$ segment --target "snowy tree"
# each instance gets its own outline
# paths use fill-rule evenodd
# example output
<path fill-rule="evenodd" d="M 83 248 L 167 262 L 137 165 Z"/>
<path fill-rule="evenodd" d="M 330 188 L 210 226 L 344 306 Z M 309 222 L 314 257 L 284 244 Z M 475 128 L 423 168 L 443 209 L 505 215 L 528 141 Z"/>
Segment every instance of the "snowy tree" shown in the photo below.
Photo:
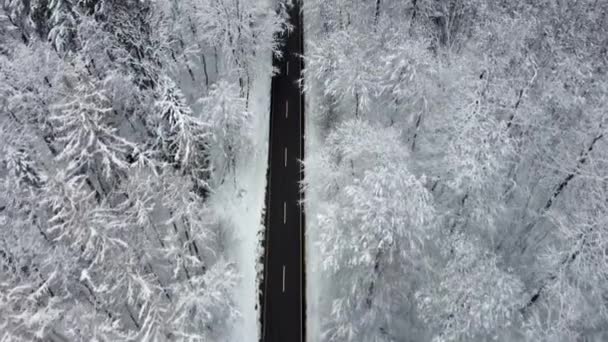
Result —
<path fill-rule="evenodd" d="M 238 15 L 233 3 L 225 3 L 229 12 L 224 27 L 247 29 L 232 46 L 239 48 L 236 54 L 199 37 L 194 42 L 175 21 L 185 17 L 171 17 L 174 2 L 82 0 L 23 1 L 3 0 L 0 18 L 0 136 L 6 143 L 0 146 L 0 326 L 0 340 L 223 340 L 240 318 L 234 294 L 240 271 L 226 252 L 217 213 L 207 205 L 209 178 L 220 179 L 210 167 L 210 151 L 217 153 L 215 162 L 236 163 L 247 145 L 250 114 L 246 109 L 245 85 L 237 81 L 252 70 L 253 54 L 267 54 L 277 47 L 274 35 L 282 19 L 257 2 L 238 2 Z M 175 56 L 195 46 L 207 52 L 219 49 L 216 72 L 207 83 L 185 84 L 181 76 L 185 68 Z M 194 28 L 212 27 L 215 18 L 191 12 Z M 241 60 L 240 72 L 232 73 L 235 55 Z M 193 58 L 188 66 L 194 71 L 203 69 Z M 224 157 L 221 151 L 232 151 L 236 154 Z M 209 85 L 223 79 L 210 91 Z"/>
<path fill-rule="evenodd" d="M 278 43 L 274 35 L 284 29 L 286 24 L 283 18 L 274 14 L 274 9 L 266 3 L 252 0 L 210 0 L 198 1 L 189 0 L 179 3 L 187 19 L 182 26 L 184 31 L 189 32 L 199 53 L 203 54 L 202 47 L 206 46 L 222 53 L 223 67 L 227 74 L 237 78 L 240 88 L 240 94 L 249 101 L 250 84 L 255 70 L 253 69 L 254 57 L 265 51 L 278 52 Z"/>
<path fill-rule="evenodd" d="M 330 341 L 352 341 L 362 339 L 376 341 L 389 340 L 395 323 L 392 314 L 404 305 L 411 282 L 401 277 L 404 272 L 415 272 L 418 259 L 425 247 L 425 242 L 432 234 L 430 222 L 432 214 L 431 200 L 422 180 L 411 174 L 405 166 L 407 156 L 400 147 L 396 132 L 389 129 L 379 130 L 360 121 L 351 121 L 343 124 L 328 139 L 329 143 L 317 161 L 310 161 L 307 168 L 328 167 L 331 173 L 324 175 L 326 181 L 308 180 L 307 187 L 320 187 L 326 191 L 331 187 L 325 209 L 313 221 L 324 228 L 317 242 L 324 259 L 322 268 L 337 284 L 332 290 L 335 296 L 332 305 L 331 319 L 326 323 L 324 339 Z"/>
<path fill-rule="evenodd" d="M 405 1 L 365 1 L 355 4 L 340 0 L 309 2 L 306 9 L 309 20 L 306 84 L 323 139 L 317 146 L 331 146 L 336 157 L 309 156 L 308 183 L 320 182 L 311 192 L 329 202 L 350 180 L 360 178 L 358 163 L 372 171 L 377 164 L 354 160 L 349 175 L 332 161 L 341 160 L 346 144 L 367 151 L 355 141 L 334 139 L 344 120 L 354 115 L 377 126 L 398 128 L 410 154 L 405 164 L 413 175 L 427 175 L 424 185 L 431 195 L 438 233 L 435 246 L 423 253 L 425 276 L 416 279 L 417 310 L 394 312 L 392 319 L 414 316 L 402 333 L 390 336 L 395 340 L 434 338 L 448 340 L 488 339 L 507 340 L 517 339 L 546 340 L 605 339 L 606 326 L 602 262 L 600 228 L 602 212 L 605 150 L 605 36 L 606 4 L 594 1 L 580 1 L 570 4 L 553 2 Z M 338 236 L 336 232 L 327 232 L 323 223 L 313 222 L 309 229 L 311 236 Z M 342 316 L 320 305 L 321 315 Z M 328 300 L 343 298 L 336 292 L 321 296 Z M 318 210 L 329 218 L 336 214 Z"/>
<path fill-rule="evenodd" d="M 1 283 L 0 308 L 3 313 L 0 323 L 2 330 L 1 338 L 7 340 L 25 340 L 43 337 L 52 330 L 54 321 L 58 319 L 62 312 L 60 299 L 55 297 L 53 288 L 59 275 L 58 270 L 52 261 L 61 256 L 61 252 L 50 248 L 48 241 L 49 237 L 44 230 L 44 220 L 36 199 L 40 192 L 36 189 L 41 186 L 44 178 L 23 152 L 9 150 L 5 160 L 10 175 L 3 179 L 0 216 L 0 224 L 4 232 L 0 238 L 0 269 Z"/>
<path fill-rule="evenodd" d="M 226 298 L 230 298 L 230 293 L 233 289 L 237 280 L 234 266 L 223 261 L 218 261 L 205 275 L 194 278 L 188 283 L 181 283 L 173 290 L 177 293 L 183 293 L 174 305 L 168 318 L 170 326 L 174 332 L 171 336 L 178 339 L 189 340 L 214 340 L 222 338 L 223 331 L 238 315 L 233 303 L 226 302 Z"/>
<path fill-rule="evenodd" d="M 57 51 L 61 53 L 72 51 L 76 48 L 75 41 L 77 21 L 74 6 L 70 0 L 51 0 L 48 5 L 48 10 L 50 14 L 49 19 L 49 25 L 50 29 L 48 35 L 48 39 Z"/>
<path fill-rule="evenodd" d="M 66 176 L 92 175 L 96 176 L 96 183 L 94 187 L 97 192 L 107 195 L 112 184 L 124 169 L 129 166 L 128 157 L 137 146 L 118 134 L 117 129 L 111 125 L 112 117 L 112 109 L 104 92 L 87 81 L 77 84 L 72 96 L 66 98 L 65 102 L 55 105 L 56 113 L 50 119 L 55 128 L 57 140 L 62 144 L 60 153 L 56 156 L 59 160 L 67 163 Z"/>
<path fill-rule="evenodd" d="M 203 190 L 206 186 L 208 169 L 206 156 L 209 124 L 194 115 L 191 108 L 187 104 L 181 92 L 171 80 L 166 78 L 162 85 L 163 92 L 161 98 L 156 104 L 158 114 L 156 119 L 159 143 L 164 156 L 171 163 L 182 169 L 184 173 L 192 175 L 196 181 L 196 186 Z"/>
<path fill-rule="evenodd" d="M 209 146 L 213 146 L 209 155 L 210 167 L 214 170 L 214 174 L 218 177 L 215 182 L 223 181 L 229 172 L 234 172 L 235 164 L 238 157 L 249 151 L 252 143 L 251 133 L 252 119 L 251 115 L 246 108 L 246 100 L 239 96 L 238 87 L 225 81 L 222 81 L 212 86 L 209 95 L 201 99 L 202 109 L 202 116 L 209 125 Z"/>
<path fill-rule="evenodd" d="M 307 64 L 314 74 L 309 72 L 309 77 L 325 82 L 324 91 L 326 96 L 331 96 L 335 101 L 354 100 L 354 116 L 358 118 L 361 107 L 368 107 L 371 98 L 379 91 L 377 87 L 378 83 L 373 59 L 370 59 L 373 47 L 362 46 L 366 41 L 361 32 L 352 32 L 338 31 L 317 44 L 311 44 L 307 58 Z"/>
<path fill-rule="evenodd" d="M 431 327 L 435 333 L 433 341 L 488 340 L 504 339 L 509 337 L 509 328 L 514 327 L 521 322 L 518 318 L 524 295 L 524 285 L 517 277 L 501 269 L 498 258 L 490 252 L 481 250 L 479 241 L 466 241 L 462 235 L 452 239 L 451 246 L 442 246 L 448 259 L 447 265 L 437 273 L 437 277 L 433 277 L 429 288 L 420 289 L 416 295 L 421 316 Z"/>
<path fill-rule="evenodd" d="M 591 336 L 602 338 L 606 335 L 603 327 L 608 312 L 603 299 L 606 295 L 606 259 L 603 250 L 605 243 L 605 203 L 606 189 L 598 174 L 593 173 L 602 170 L 603 161 L 597 160 L 587 180 L 575 180 L 571 186 L 576 190 L 571 190 L 568 197 L 573 196 L 572 200 L 577 201 L 575 210 L 552 210 L 547 214 L 556 227 L 555 237 L 557 241 L 539 253 L 539 260 L 543 268 L 538 274 L 534 289 L 522 309 L 524 313 L 534 318 L 547 317 L 545 321 L 533 321 L 530 325 L 530 332 L 535 339 L 549 340 L 561 336 L 567 336 L 574 339 L 583 337 L 585 332 Z"/>

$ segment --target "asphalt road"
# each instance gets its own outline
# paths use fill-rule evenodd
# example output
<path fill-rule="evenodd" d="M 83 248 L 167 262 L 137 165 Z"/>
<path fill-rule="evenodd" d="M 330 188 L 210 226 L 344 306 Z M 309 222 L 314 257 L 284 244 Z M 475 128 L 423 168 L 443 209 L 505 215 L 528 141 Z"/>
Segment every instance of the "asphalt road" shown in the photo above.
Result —
<path fill-rule="evenodd" d="M 304 214 L 300 202 L 302 198 L 299 183 L 303 176 L 303 170 L 300 162 L 303 158 L 304 148 L 303 134 L 304 130 L 303 96 L 298 85 L 303 65 L 301 56 L 303 50 L 300 6 L 296 3 L 290 11 L 291 23 L 294 27 L 293 31 L 283 36 L 283 58 L 273 60 L 274 65 L 280 72 L 272 79 L 272 93 L 270 122 L 269 169 L 266 202 L 267 200 L 264 281 L 262 285 L 262 342 L 292 342 L 305 341 L 305 328 L 304 243 Z"/>

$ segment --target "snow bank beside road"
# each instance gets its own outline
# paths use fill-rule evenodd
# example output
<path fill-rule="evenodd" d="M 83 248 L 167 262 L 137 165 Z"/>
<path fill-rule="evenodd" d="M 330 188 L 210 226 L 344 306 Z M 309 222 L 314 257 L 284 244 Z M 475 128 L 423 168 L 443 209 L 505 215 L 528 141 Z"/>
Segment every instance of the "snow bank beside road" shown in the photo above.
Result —
<path fill-rule="evenodd" d="M 271 79 L 271 55 L 269 53 L 258 57 L 258 66 L 253 84 L 249 107 L 253 120 L 252 126 L 253 153 L 243 154 L 238 159 L 234 176 L 227 179 L 212 196 L 211 205 L 219 214 L 225 224 L 231 228 L 226 239 L 229 258 L 235 262 L 241 278 L 235 292 L 234 296 L 241 318 L 231 333 L 230 341 L 239 342 L 258 341 L 260 328 L 259 319 L 258 290 L 259 286 L 257 276 L 261 271 L 262 265 L 258 265 L 260 250 L 260 243 L 264 228 L 262 218 L 265 202 L 266 175 L 268 158 L 269 114 Z"/>
<path fill-rule="evenodd" d="M 321 264 L 321 254 L 314 242 L 318 240 L 318 228 L 314 224 L 314 217 L 318 214 L 319 202 L 319 194 L 306 188 L 305 199 L 306 227 L 305 234 L 306 243 L 305 258 L 306 286 L 306 337 L 309 342 L 321 341 L 321 329 L 320 312 L 328 312 L 320 307 L 328 301 L 323 297 L 324 285 L 319 268 Z M 318 153 L 322 146 L 322 132 L 318 118 L 318 113 L 321 109 L 318 100 L 323 97 L 313 90 L 321 88 L 312 86 L 313 91 L 306 91 L 304 110 L 305 120 L 305 160 Z M 308 33 L 314 34 L 312 29 L 318 21 L 304 6 L 304 30 L 304 55 L 308 49 Z M 306 179 L 315 178 L 314 170 L 305 170 Z M 315 82 L 305 77 L 305 82 Z"/>

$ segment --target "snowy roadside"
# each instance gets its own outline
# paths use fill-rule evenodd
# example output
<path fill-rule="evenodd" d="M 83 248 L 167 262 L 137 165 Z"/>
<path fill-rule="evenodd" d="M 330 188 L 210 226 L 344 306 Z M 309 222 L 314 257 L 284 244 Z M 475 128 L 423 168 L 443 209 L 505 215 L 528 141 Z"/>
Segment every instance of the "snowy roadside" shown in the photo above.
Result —
<path fill-rule="evenodd" d="M 316 216 L 320 205 L 319 198 L 319 194 L 315 191 L 307 190 L 305 194 L 306 230 L 305 236 L 306 240 L 305 260 L 306 266 L 306 325 L 307 341 L 311 342 L 320 340 L 320 328 L 321 324 L 320 319 L 322 310 L 321 304 L 325 302 L 322 295 L 324 287 L 319 266 L 322 263 L 321 258 L 321 253 L 315 243 L 318 239 L 319 228 L 314 225 Z M 305 156 L 314 155 L 322 148 L 322 139 L 319 130 L 318 124 L 311 112 L 309 109 L 314 108 L 314 99 L 308 99 L 315 95 L 307 93 L 305 108 L 308 114 L 305 120 L 306 127 L 305 140 Z M 305 177 L 318 178 L 319 176 L 307 173 Z"/>
<path fill-rule="evenodd" d="M 317 265 L 321 265 L 321 253 L 316 245 L 318 229 L 314 224 L 320 203 L 318 193 L 307 189 L 305 195 L 305 201 L 304 205 L 306 216 L 306 226 L 305 237 L 306 241 L 305 260 L 306 284 L 306 335 L 307 341 L 312 342 L 321 340 L 321 330 L 320 312 L 323 312 L 320 304 L 324 302 L 322 296 L 323 288 L 321 273 Z M 316 155 L 322 147 L 322 134 L 317 118 L 319 117 L 317 100 L 322 97 L 313 90 L 320 88 L 313 85 L 310 90 L 306 92 L 304 108 L 305 118 L 305 162 L 312 156 Z M 308 7 L 304 6 L 303 12 L 305 32 L 304 38 L 304 54 L 308 50 L 309 40 L 307 33 L 312 31 L 317 19 L 307 11 Z M 305 180 L 318 178 L 318 175 L 313 174 L 314 170 L 305 170 Z M 305 77 L 305 85 L 309 80 Z"/>
<path fill-rule="evenodd" d="M 258 275 L 263 269 L 259 263 L 263 230 L 262 214 L 265 206 L 265 197 L 269 128 L 269 114 L 271 79 L 271 53 L 258 57 L 256 74 L 252 83 L 249 109 L 252 114 L 252 153 L 245 153 L 238 158 L 234 177 L 230 177 L 212 196 L 210 204 L 219 215 L 223 225 L 230 228 L 225 239 L 227 246 L 226 256 L 235 263 L 241 278 L 235 290 L 234 299 L 241 316 L 229 334 L 229 341 L 239 342 L 258 341 L 260 332 L 258 299 L 259 285 Z"/>
<path fill-rule="evenodd" d="M 318 194 L 314 191 L 307 190 L 305 194 L 306 232 L 305 231 L 306 245 L 305 255 L 306 273 L 306 329 L 307 341 L 311 342 L 320 340 L 320 323 L 319 319 L 320 305 L 322 301 L 321 291 L 323 287 L 318 267 L 321 263 L 319 249 L 313 244 L 317 240 L 318 229 L 313 225 L 314 221 L 313 219 L 318 212 L 319 198 Z M 321 140 L 316 121 L 310 111 L 313 106 L 314 99 L 309 99 L 315 95 L 307 92 L 305 100 L 305 113 L 309 113 L 305 119 L 305 157 L 317 153 L 321 147 Z M 316 177 L 307 173 L 305 177 Z"/>

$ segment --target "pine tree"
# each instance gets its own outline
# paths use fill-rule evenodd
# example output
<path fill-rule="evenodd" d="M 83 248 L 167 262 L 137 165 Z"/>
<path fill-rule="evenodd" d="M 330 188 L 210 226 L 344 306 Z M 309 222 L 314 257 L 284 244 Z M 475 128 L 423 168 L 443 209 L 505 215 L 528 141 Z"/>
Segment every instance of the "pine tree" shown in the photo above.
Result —
<path fill-rule="evenodd" d="M 196 187 L 201 191 L 206 191 L 208 175 L 207 156 L 209 133 L 209 124 L 193 114 L 192 109 L 187 105 L 181 92 L 170 79 L 166 78 L 162 84 L 162 95 L 160 100 L 156 102 L 158 113 L 156 118 L 158 142 L 164 157 L 167 161 L 187 174 L 192 176 Z"/>

